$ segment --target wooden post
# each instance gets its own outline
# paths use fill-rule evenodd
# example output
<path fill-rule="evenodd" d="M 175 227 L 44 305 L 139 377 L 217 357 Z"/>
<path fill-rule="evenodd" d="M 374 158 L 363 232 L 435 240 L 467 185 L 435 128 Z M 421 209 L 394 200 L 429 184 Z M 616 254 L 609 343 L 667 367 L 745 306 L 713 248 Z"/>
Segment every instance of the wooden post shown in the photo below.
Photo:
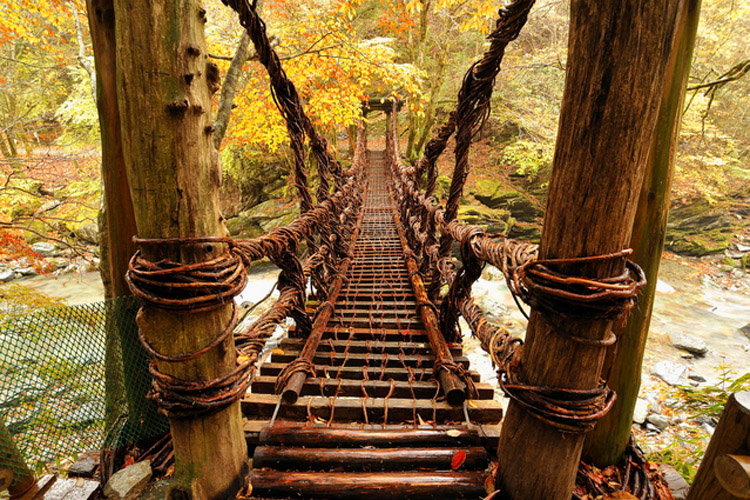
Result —
<path fill-rule="evenodd" d="M 97 104 L 101 134 L 103 203 L 100 216 L 100 245 L 102 257 L 101 272 L 107 299 L 131 295 L 125 279 L 129 261 L 136 249 L 133 237 L 136 233 L 136 224 L 122 148 L 120 113 L 117 99 L 115 17 L 113 0 L 87 0 L 87 9 L 96 70 Z M 122 391 L 120 384 L 124 383 L 128 406 L 128 428 L 141 438 L 143 433 L 139 426 L 155 425 L 161 420 L 153 402 L 144 398 L 151 381 L 144 360 L 148 356 L 134 333 L 135 311 L 120 311 L 116 309 L 118 322 L 112 321 L 112 310 L 108 309 L 106 328 L 107 333 L 106 358 L 107 373 L 106 377 L 107 399 L 105 414 L 108 428 L 112 428 L 115 419 L 119 417 L 117 403 L 113 404 L 110 395 Z M 132 363 L 121 372 L 124 380 L 120 380 L 120 372 L 112 368 L 125 362 L 125 358 Z M 120 349 L 115 349 L 109 339 L 119 337 Z"/>
<path fill-rule="evenodd" d="M 0 492 L 8 490 L 11 498 L 17 498 L 22 496 L 34 488 L 36 484 L 36 480 L 33 473 L 28 467 L 22 455 L 16 446 L 4 422 L 0 421 Z"/>
<path fill-rule="evenodd" d="M 678 42 L 671 53 L 657 122 L 643 183 L 638 200 L 638 207 L 630 243 L 633 252 L 632 259 L 640 264 L 647 278 L 647 285 L 643 288 L 639 297 L 639 306 L 631 314 L 617 344 L 608 355 L 615 356 L 609 383 L 618 396 L 612 409 L 586 437 L 583 456 L 601 467 L 619 463 L 629 442 L 632 426 L 632 420 L 640 386 L 643 356 L 649 328 L 655 295 L 658 271 L 664 245 L 670 202 L 671 184 L 685 92 L 691 65 L 700 11 L 700 0 L 690 0 L 689 5 L 679 22 Z"/>
<path fill-rule="evenodd" d="M 675 35 L 675 25 L 687 1 L 660 0 L 649 2 L 626 0 L 600 2 L 593 0 L 572 0 L 568 66 L 546 216 L 540 250 L 540 259 L 579 257 L 606 254 L 622 250 L 628 243 L 659 106 L 666 65 Z M 501 498 L 517 500 L 569 500 L 573 487 L 584 438 L 583 434 L 565 435 L 526 412 L 518 404 L 511 402 L 501 430 L 497 482 Z M 599 385 L 605 353 L 603 348 L 574 342 L 553 331 L 537 312 L 531 312 L 518 378 L 526 384 L 588 390 Z M 606 338 L 613 321 L 566 321 L 566 328 L 579 336 L 599 340 Z M 588 265 L 584 272 L 591 277 L 607 277 L 621 274 L 623 262 L 609 262 Z"/>
<path fill-rule="evenodd" d="M 716 429 L 712 437 L 688 495 L 688 500 L 733 500 L 739 498 L 750 498 L 750 434 L 750 390 L 733 394 L 729 398 Z"/>
<path fill-rule="evenodd" d="M 219 208 L 218 195 L 221 174 L 212 135 L 211 96 L 219 87 L 219 69 L 209 61 L 204 36 L 205 11 L 198 0 L 115 0 L 117 76 L 118 101 L 120 109 L 123 150 L 138 232 L 140 238 L 223 236 L 227 234 Z M 213 414 L 185 420 L 170 419 L 176 464 L 174 494 L 199 499 L 211 499 L 233 496 L 240 488 L 247 465 L 247 451 L 243 433 L 239 401 Z M 141 331 L 157 350 L 168 356 L 194 352 L 213 341 L 226 327 L 232 316 L 232 305 L 227 305 L 210 311 L 195 313 L 171 312 L 147 306 L 140 310 L 137 320 Z M 236 367 L 234 343 L 231 336 L 220 345 L 191 361 L 174 363 L 158 362 L 160 372 L 184 380 L 210 380 L 225 374 Z M 207 243 L 188 247 L 177 245 L 150 245 L 142 251 L 145 258 L 155 262 L 167 258 L 177 262 L 193 263 L 216 258 L 226 252 L 223 244 Z"/>

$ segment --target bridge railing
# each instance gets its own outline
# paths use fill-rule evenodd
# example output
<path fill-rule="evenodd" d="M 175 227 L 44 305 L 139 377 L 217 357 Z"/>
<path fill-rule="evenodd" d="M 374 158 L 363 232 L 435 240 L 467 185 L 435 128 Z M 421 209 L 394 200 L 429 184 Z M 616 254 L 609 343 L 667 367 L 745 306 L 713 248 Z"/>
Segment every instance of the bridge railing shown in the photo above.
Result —
<path fill-rule="evenodd" d="M 428 286 L 433 302 L 440 302 L 440 329 L 448 342 L 461 341 L 457 325 L 459 314 L 465 318 L 475 336 L 498 367 L 511 356 L 516 346 L 521 344 L 520 339 L 514 339 L 504 327 L 490 323 L 471 297 L 471 287 L 480 276 L 485 264 L 493 265 L 504 274 L 511 290 L 518 290 L 517 281 L 514 277 L 514 270 L 537 258 L 537 245 L 505 238 L 500 235 L 485 233 L 481 227 L 466 225 L 456 220 L 446 221 L 445 210 L 429 192 L 429 188 L 422 191 L 419 184 L 418 167 L 404 165 L 401 160 L 398 141 L 397 114 L 395 108 L 387 117 L 392 120 L 391 133 L 386 138 L 386 158 L 392 189 L 396 196 L 401 218 L 406 226 L 407 241 L 420 261 L 420 273 L 431 280 Z M 461 266 L 450 256 L 439 257 L 439 238 L 442 234 L 448 236 L 460 246 Z M 447 284 L 448 292 L 441 298 L 440 291 Z"/>

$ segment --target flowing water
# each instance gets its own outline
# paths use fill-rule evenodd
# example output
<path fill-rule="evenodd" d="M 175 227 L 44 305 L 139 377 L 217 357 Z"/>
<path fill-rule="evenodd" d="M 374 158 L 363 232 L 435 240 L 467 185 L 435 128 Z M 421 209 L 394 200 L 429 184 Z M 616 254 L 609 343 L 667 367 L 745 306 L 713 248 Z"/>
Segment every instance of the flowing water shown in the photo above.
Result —
<path fill-rule="evenodd" d="M 661 268 L 649 338 L 644 358 L 644 380 L 650 373 L 651 367 L 657 362 L 667 360 L 684 366 L 686 370 L 681 383 L 687 383 L 685 378 L 689 372 L 701 375 L 711 383 L 717 380 L 719 365 L 727 365 L 739 373 L 750 371 L 750 340 L 738 330 L 750 322 L 750 294 L 747 289 L 729 290 L 701 277 L 694 268 L 672 259 L 663 259 Z M 14 282 L 34 289 L 71 305 L 103 300 L 103 289 L 97 272 L 87 272 L 57 276 L 35 276 Z M 474 286 L 473 291 L 479 305 L 487 312 L 491 320 L 503 324 L 515 335 L 522 335 L 527 322 L 517 308 L 499 272 L 491 268 Z M 241 304 L 245 302 L 255 303 L 265 296 L 276 281 L 278 270 L 272 265 L 262 264 L 251 268 L 248 287 L 237 300 Z M 686 352 L 673 347 L 671 339 L 682 333 L 699 337 L 707 344 L 709 351 L 705 356 L 685 359 Z M 494 371 L 487 357 L 480 351 L 478 343 L 467 336 L 465 350 L 475 368 L 489 381 L 495 379 Z M 249 316 L 254 317 L 260 313 L 260 307 Z M 463 322 L 465 333 L 469 330 Z"/>

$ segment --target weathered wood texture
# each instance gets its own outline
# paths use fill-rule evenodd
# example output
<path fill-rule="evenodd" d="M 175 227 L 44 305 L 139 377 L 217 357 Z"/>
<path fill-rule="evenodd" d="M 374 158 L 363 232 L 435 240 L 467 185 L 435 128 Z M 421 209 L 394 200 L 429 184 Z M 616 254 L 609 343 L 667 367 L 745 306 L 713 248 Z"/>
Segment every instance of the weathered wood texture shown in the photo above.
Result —
<path fill-rule="evenodd" d="M 207 236 L 224 236 L 226 232 L 219 210 L 218 195 L 220 172 L 212 136 L 211 95 L 219 85 L 218 69 L 208 59 L 204 36 L 205 11 L 197 0 L 115 0 L 118 103 L 120 107 L 123 150 L 134 205 L 138 235 L 143 238 Z M 246 447 L 243 437 L 239 404 L 234 404 L 212 415 L 195 419 L 170 421 L 175 453 L 175 488 L 186 490 L 194 499 L 213 498 L 234 494 L 239 488 L 246 465 Z M 138 315 L 139 327 L 156 349 L 167 355 L 194 352 L 208 344 L 225 328 L 232 315 L 231 305 L 213 311 L 189 314 L 171 313 L 149 307 L 143 308 Z M 234 345 L 231 337 L 220 346 L 192 361 L 177 363 L 158 363 L 162 372 L 186 380 L 208 380 L 223 375 L 236 366 Z M 191 263 L 215 258 L 226 250 L 221 244 L 203 244 L 193 246 L 151 247 L 144 249 L 144 256 L 153 261 L 169 258 L 177 262 Z"/>
<path fill-rule="evenodd" d="M 715 473 L 719 482 L 724 488 L 727 491 L 736 497 L 746 499 L 750 498 L 750 457 L 742 455 L 734 455 L 727 454 L 718 456 L 714 462 Z"/>
<path fill-rule="evenodd" d="M 102 166 L 103 204 L 100 215 L 100 246 L 102 257 L 101 272 L 106 298 L 131 295 L 125 279 L 129 261 L 136 249 L 133 237 L 136 233 L 136 224 L 123 153 L 116 73 L 116 31 L 114 5 L 113 0 L 87 0 L 87 10 L 96 70 L 97 101 L 102 151 Z M 117 394 L 123 389 L 116 385 L 124 382 L 128 405 L 129 427 L 134 428 L 146 422 L 154 424 L 159 420 L 155 405 L 145 398 L 150 379 L 145 363 L 134 363 L 124 371 L 124 380 L 120 381 L 116 374 L 113 378 L 108 368 L 106 379 L 107 394 Z M 120 349 L 114 348 L 112 343 L 107 342 L 107 367 L 119 366 L 122 353 L 128 353 L 134 359 L 144 360 L 147 355 L 139 343 L 134 328 L 128 328 L 125 321 L 134 322 L 136 310 L 120 316 L 120 322 L 112 322 L 107 318 L 107 334 L 119 337 Z M 108 397 L 105 414 L 108 428 L 114 425 L 114 421 L 119 415 Z"/>
<path fill-rule="evenodd" d="M 733 495 L 722 486 L 717 476 L 716 466 L 721 466 L 721 462 L 716 464 L 717 459 L 725 455 L 736 455 L 745 456 L 750 455 L 750 392 L 744 391 L 731 395 L 722 414 L 718 425 L 712 437 L 688 495 L 688 500 L 730 500 L 738 498 L 750 498 L 750 491 L 746 497 Z M 729 471 L 725 471 L 727 478 L 729 478 Z M 741 477 L 735 477 L 737 482 Z M 724 465 L 730 465 L 727 461 Z"/>
<path fill-rule="evenodd" d="M 418 447 L 427 444 L 431 446 L 478 446 L 481 442 L 480 436 L 476 430 L 461 429 L 416 429 L 412 427 L 397 429 L 389 429 L 377 428 L 367 429 L 332 427 L 307 427 L 295 425 L 278 425 L 265 428 L 260 432 L 260 443 L 264 445 L 285 446 L 354 448 L 367 446 L 374 447 L 406 447 L 411 446 Z"/>
<path fill-rule="evenodd" d="M 367 448 L 351 449 L 295 447 L 275 447 L 261 446 L 256 448 L 253 457 L 253 468 L 273 468 L 279 470 L 325 470 L 365 472 L 376 471 L 390 471 L 409 470 L 417 467 L 421 470 L 435 470 L 450 471 L 453 457 L 461 452 L 465 453 L 463 463 L 459 465 L 461 470 L 484 470 L 489 460 L 485 449 L 481 447 L 455 448 L 385 448 L 371 449 Z"/>
<path fill-rule="evenodd" d="M 675 36 L 676 21 L 684 11 L 686 1 L 653 1 L 619 0 L 604 3 L 592 0 L 573 0 L 572 4 L 566 81 L 540 254 L 541 259 L 591 256 L 620 251 L 628 245 L 636 207 L 658 111 L 666 66 Z M 572 489 L 584 439 L 583 435 L 563 435 L 511 402 L 503 426 L 498 450 L 499 462 L 497 485 L 505 498 L 516 500 L 568 500 Z M 520 379 L 533 385 L 588 389 L 598 385 L 605 354 L 603 349 L 573 342 L 554 332 L 537 312 L 532 312 L 521 362 Z M 568 321 L 567 328 L 584 337 L 604 339 L 612 322 Z M 604 262 L 570 270 L 595 277 L 618 275 L 623 271 L 623 262 Z"/>
<path fill-rule="evenodd" d="M 254 494 L 259 496 L 288 497 L 297 496 L 297 492 L 304 491 L 307 498 L 367 499 L 372 500 L 417 499 L 422 500 L 433 499 L 450 500 L 482 498 L 485 494 L 483 486 L 484 473 L 480 472 L 447 473 L 425 472 L 361 473 L 327 473 L 325 482 L 320 482 L 320 474 L 311 472 L 261 471 L 253 470 L 250 475 Z"/>
<path fill-rule="evenodd" d="M 682 114 L 682 110 L 696 36 L 700 10 L 700 0 L 691 0 L 678 22 L 677 42 L 670 55 L 655 131 L 650 150 L 629 246 L 633 249 L 632 259 L 640 264 L 647 276 L 647 284 L 640 293 L 639 306 L 633 310 L 615 348 L 610 349 L 608 356 L 616 355 L 609 380 L 610 387 L 616 391 L 618 397 L 610 413 L 600 420 L 593 432 L 587 435 L 583 456 L 602 467 L 619 463 L 628 444 L 631 432 L 632 420 L 641 380 L 642 363 L 654 301 L 658 271 L 665 240 L 675 156 Z"/>

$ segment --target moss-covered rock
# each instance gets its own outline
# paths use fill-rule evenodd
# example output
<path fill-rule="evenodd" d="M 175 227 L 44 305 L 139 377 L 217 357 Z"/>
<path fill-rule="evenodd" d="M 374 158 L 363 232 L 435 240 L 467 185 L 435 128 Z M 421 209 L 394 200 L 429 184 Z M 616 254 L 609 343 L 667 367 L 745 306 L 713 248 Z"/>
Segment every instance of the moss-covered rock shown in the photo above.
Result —
<path fill-rule="evenodd" d="M 248 210 L 242 212 L 236 217 L 227 220 L 226 223 L 227 228 L 233 237 L 253 238 L 266 233 L 275 227 L 279 227 L 287 225 L 293 221 L 299 212 L 296 203 L 284 200 L 276 199 L 272 199 L 257 205 Z"/>
<path fill-rule="evenodd" d="M 739 221 L 729 213 L 729 206 L 722 204 L 713 205 L 701 198 L 690 203 L 673 208 L 670 212 L 666 238 L 666 249 L 684 255 L 698 256 L 714 254 L 725 251 L 729 246 L 734 235 L 741 226 L 748 223 Z"/>
<path fill-rule="evenodd" d="M 476 182 L 476 188 L 471 191 L 477 201 L 490 208 L 496 209 L 500 208 L 508 210 L 516 220 L 527 222 L 535 222 L 538 217 L 542 217 L 544 212 L 542 208 L 534 198 L 497 180 L 488 179 L 484 179 Z"/>
<path fill-rule="evenodd" d="M 458 216 L 460 221 L 469 225 L 477 225 L 483 227 L 488 233 L 500 233 L 507 234 L 515 221 L 507 210 L 499 209 L 494 209 L 481 205 L 464 205 L 459 207 Z"/>
<path fill-rule="evenodd" d="M 508 233 L 508 237 L 519 240 L 526 241 L 533 243 L 539 243 L 541 239 L 542 228 L 541 224 L 518 222 L 513 225 Z"/>

